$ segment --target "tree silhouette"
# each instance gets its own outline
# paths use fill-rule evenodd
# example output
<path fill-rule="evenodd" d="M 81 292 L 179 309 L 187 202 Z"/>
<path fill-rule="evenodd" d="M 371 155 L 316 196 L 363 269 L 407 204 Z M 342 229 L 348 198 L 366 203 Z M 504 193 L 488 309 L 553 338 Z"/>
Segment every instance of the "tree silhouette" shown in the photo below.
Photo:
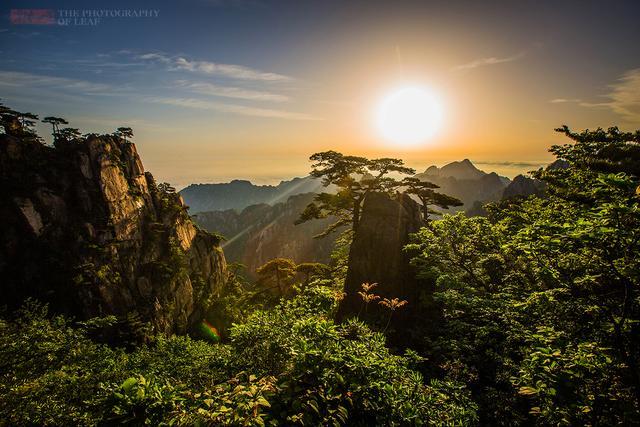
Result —
<path fill-rule="evenodd" d="M 440 187 L 433 183 L 426 181 L 422 181 L 418 178 L 414 177 L 408 177 L 403 180 L 403 183 L 406 187 L 406 193 L 415 195 L 420 200 L 422 207 L 424 220 L 428 223 L 430 214 L 440 215 L 441 212 L 432 209 L 428 206 L 436 206 L 442 209 L 447 209 L 451 207 L 462 206 L 463 202 L 456 198 L 445 194 L 434 191 L 434 190 Z"/>
<path fill-rule="evenodd" d="M 0 117 L 1 123 L 6 133 L 10 135 L 19 136 L 22 132 L 22 126 L 18 118 L 19 113 L 12 109 L 0 103 Z"/>
<path fill-rule="evenodd" d="M 30 113 L 24 113 L 16 111 L 0 103 L 0 124 L 4 129 L 6 134 L 12 135 L 21 138 L 26 141 L 35 141 L 40 142 L 40 139 L 32 128 L 35 124 L 34 120 L 38 119 L 37 115 Z"/>
<path fill-rule="evenodd" d="M 176 193 L 176 189 L 168 183 L 164 182 L 157 185 L 157 188 L 160 192 L 170 194 Z"/>
<path fill-rule="evenodd" d="M 24 128 L 30 128 L 34 126 L 36 121 L 40 117 L 32 113 L 29 112 L 25 113 L 19 113 L 19 119 L 21 123 Z"/>
<path fill-rule="evenodd" d="M 19 113 L 6 106 L 1 102 L 0 103 L 0 115 L 8 115 L 17 116 Z"/>
<path fill-rule="evenodd" d="M 59 126 L 68 124 L 68 123 L 65 119 L 57 117 L 52 116 L 48 116 L 43 119 L 42 122 L 51 124 L 52 126 L 52 134 L 55 140 L 55 138 L 57 138 L 59 131 Z"/>
<path fill-rule="evenodd" d="M 133 132 L 132 128 L 128 127 L 119 127 L 114 134 L 119 137 L 123 139 L 127 142 L 127 139 L 133 137 Z"/>
<path fill-rule="evenodd" d="M 81 133 L 78 129 L 74 128 L 64 128 L 58 132 L 58 137 L 63 140 L 68 141 L 73 141 L 80 138 L 81 137 Z"/>
<path fill-rule="evenodd" d="M 413 174 L 414 170 L 405 166 L 402 160 L 392 158 L 370 159 L 354 156 L 346 156 L 335 151 L 328 151 L 314 154 L 310 158 L 313 162 L 311 176 L 322 179 L 322 183 L 326 187 L 334 184 L 338 191 L 334 194 L 324 192 L 317 195 L 301 214 L 296 224 L 302 223 L 312 219 L 318 219 L 333 216 L 337 218 L 336 222 L 328 226 L 326 230 L 314 237 L 324 237 L 344 225 L 351 224 L 352 230 L 356 230 L 359 224 L 362 205 L 367 195 L 373 192 L 380 192 L 391 193 L 402 184 L 399 180 L 386 176 L 390 173 Z"/>

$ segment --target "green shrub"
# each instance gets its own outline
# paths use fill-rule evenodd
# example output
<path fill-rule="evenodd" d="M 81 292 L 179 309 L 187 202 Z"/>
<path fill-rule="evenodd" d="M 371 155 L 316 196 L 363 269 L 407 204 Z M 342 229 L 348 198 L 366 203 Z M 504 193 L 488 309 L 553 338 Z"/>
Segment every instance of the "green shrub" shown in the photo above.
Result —
<path fill-rule="evenodd" d="M 267 424 L 304 425 L 422 425 L 469 424 L 475 419 L 474 406 L 463 389 L 450 383 L 435 381 L 426 384 L 422 376 L 409 368 L 417 356 L 392 355 L 386 347 L 383 335 L 371 331 L 362 323 L 354 322 L 337 325 L 330 319 L 337 303 L 334 291 L 328 288 L 311 286 L 295 298 L 281 303 L 272 310 L 252 313 L 246 322 L 230 327 L 230 344 L 211 344 L 186 337 L 157 337 L 150 343 L 127 351 L 93 342 L 87 335 L 95 328 L 114 319 L 96 319 L 76 324 L 60 316 L 49 316 L 41 306 L 31 303 L 13 318 L 0 321 L 0 417 L 6 425 L 86 425 L 121 423 L 140 425 L 263 425 Z"/>

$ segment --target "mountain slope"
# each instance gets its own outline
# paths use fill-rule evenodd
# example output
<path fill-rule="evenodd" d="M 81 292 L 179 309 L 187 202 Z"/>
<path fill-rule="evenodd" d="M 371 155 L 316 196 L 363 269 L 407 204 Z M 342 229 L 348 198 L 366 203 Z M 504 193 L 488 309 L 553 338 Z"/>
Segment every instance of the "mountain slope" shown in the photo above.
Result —
<path fill-rule="evenodd" d="M 537 179 L 518 174 L 514 179 L 503 191 L 502 199 L 506 199 L 518 196 L 541 195 L 544 193 L 546 187 L 544 182 Z M 558 159 L 553 162 L 546 167 L 547 170 L 565 169 L 569 166 L 568 162 Z"/>
<path fill-rule="evenodd" d="M 523 175 L 517 175 L 514 179 L 504 190 L 501 198 L 505 199 L 518 196 L 541 195 L 544 191 L 545 186 L 543 182 Z"/>
<path fill-rule="evenodd" d="M 269 260 L 279 257 L 290 258 L 297 262 L 329 262 L 331 251 L 337 234 L 319 239 L 312 238 L 321 232 L 332 222 L 332 218 L 310 221 L 297 225 L 293 224 L 314 196 L 314 192 L 290 196 L 286 202 L 273 205 L 261 204 L 250 206 L 239 212 L 233 210 L 202 212 L 193 217 L 197 224 L 206 230 L 222 234 L 228 239 L 223 245 L 226 257 L 231 262 L 239 262 L 247 266 L 248 273 L 253 274 L 257 268 Z"/>
<path fill-rule="evenodd" d="M 192 184 L 180 191 L 181 195 L 190 209 L 191 214 L 200 212 L 233 209 L 240 210 L 252 205 L 264 203 L 272 205 L 281 202 L 285 202 L 289 196 L 305 193 L 324 191 L 320 180 L 309 177 L 304 177 L 282 182 L 276 186 L 266 185 L 257 185 L 245 180 L 234 180 L 228 183 L 208 184 Z"/>

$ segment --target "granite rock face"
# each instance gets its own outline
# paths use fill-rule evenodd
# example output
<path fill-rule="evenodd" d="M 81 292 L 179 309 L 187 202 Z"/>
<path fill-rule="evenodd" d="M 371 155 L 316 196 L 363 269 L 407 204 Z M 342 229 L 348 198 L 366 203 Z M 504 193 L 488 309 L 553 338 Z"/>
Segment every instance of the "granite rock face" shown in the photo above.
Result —
<path fill-rule="evenodd" d="M 379 318 L 384 316 L 377 303 L 370 304 L 365 315 L 361 312 L 362 300 L 357 292 L 361 290 L 361 283 L 379 283 L 372 292 L 384 298 L 397 298 L 408 301 L 407 307 L 400 310 L 394 315 L 396 322 L 408 321 L 412 314 L 412 308 L 416 306 L 421 292 L 428 290 L 416 277 L 416 271 L 410 264 L 411 255 L 402 249 L 409 243 L 410 234 L 417 232 L 423 225 L 420 206 L 406 194 L 400 194 L 393 198 L 384 194 L 374 193 L 367 196 L 364 203 L 359 225 L 355 233 L 349 256 L 348 270 L 345 285 L 345 296 L 339 310 L 338 317 L 342 318 L 359 313 L 366 318 Z"/>
<path fill-rule="evenodd" d="M 226 261 L 217 238 L 196 228 L 190 219 L 180 196 L 167 187 L 156 185 L 152 175 L 145 171 L 134 144 L 112 136 L 90 136 L 85 139 L 57 144 L 54 148 L 6 134 L 0 136 L 0 285 L 5 303 L 11 307 L 19 306 L 26 297 L 33 297 L 49 303 L 52 310 L 86 318 L 112 314 L 121 317 L 133 314 L 150 323 L 158 333 L 183 333 L 200 320 L 208 305 L 224 287 L 226 276 Z"/>

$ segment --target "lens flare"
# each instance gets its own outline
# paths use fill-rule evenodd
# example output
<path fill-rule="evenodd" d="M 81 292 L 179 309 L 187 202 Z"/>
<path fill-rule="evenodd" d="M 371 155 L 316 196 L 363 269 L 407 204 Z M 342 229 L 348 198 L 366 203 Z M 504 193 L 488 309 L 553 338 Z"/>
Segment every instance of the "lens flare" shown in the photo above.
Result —
<path fill-rule="evenodd" d="M 220 335 L 217 329 L 213 326 L 206 320 L 204 320 L 199 324 L 199 329 L 203 336 L 210 341 L 215 342 L 220 342 Z"/>

